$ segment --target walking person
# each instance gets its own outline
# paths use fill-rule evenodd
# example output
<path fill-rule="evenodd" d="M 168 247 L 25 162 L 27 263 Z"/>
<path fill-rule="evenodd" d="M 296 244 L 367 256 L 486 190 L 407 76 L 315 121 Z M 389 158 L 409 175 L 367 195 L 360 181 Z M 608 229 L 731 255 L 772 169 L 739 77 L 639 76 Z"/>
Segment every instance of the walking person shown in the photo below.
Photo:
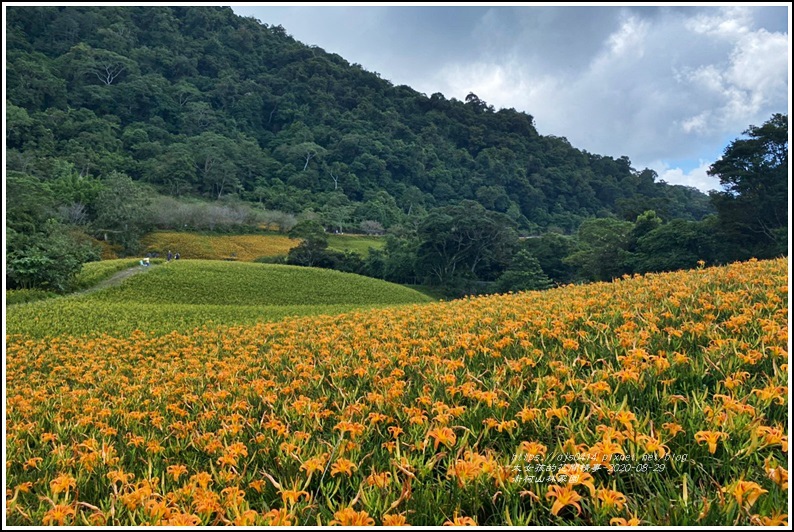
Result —
<path fill-rule="evenodd" d="M 172 254 L 170 250 L 168 250 L 167 256 L 167 260 L 169 263 L 172 259 Z"/>

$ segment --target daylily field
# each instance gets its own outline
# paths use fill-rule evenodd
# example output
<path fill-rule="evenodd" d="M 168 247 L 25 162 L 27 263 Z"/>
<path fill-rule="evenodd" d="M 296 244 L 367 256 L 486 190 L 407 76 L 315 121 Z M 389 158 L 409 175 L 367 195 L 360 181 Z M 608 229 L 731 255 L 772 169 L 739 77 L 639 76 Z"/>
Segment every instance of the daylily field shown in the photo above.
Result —
<path fill-rule="evenodd" d="M 365 310 L 334 316 L 312 316 L 251 325 L 216 325 L 186 332 L 74 336 L 6 336 L 6 523 L 13 525 L 219 525 L 445 525 L 782 525 L 788 522 L 788 273 L 786 259 L 745 263 L 535 292 Z"/>

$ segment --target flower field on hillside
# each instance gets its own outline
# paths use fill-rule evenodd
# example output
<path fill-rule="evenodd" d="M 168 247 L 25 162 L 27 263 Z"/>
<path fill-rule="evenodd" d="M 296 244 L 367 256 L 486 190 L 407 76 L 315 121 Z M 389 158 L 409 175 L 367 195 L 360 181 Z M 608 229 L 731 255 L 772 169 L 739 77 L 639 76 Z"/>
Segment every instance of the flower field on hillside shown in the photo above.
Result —
<path fill-rule="evenodd" d="M 181 258 L 219 260 L 254 261 L 256 258 L 286 256 L 290 249 L 300 244 L 300 239 L 293 239 L 284 234 L 265 234 L 227 235 L 164 231 L 157 231 L 145 235 L 141 240 L 146 252 L 157 252 L 161 257 L 165 257 L 168 250 L 181 252 Z M 329 248 L 340 251 L 351 250 L 363 256 L 367 256 L 369 247 L 383 248 L 384 239 L 376 237 L 357 235 L 344 235 L 328 234 Z"/>
<path fill-rule="evenodd" d="M 160 335 L 133 333 L 124 337 L 7 337 L 7 452 L 6 471 L 7 523 L 14 525 L 132 525 L 153 524 L 432 525 L 455 524 L 502 525 L 778 525 L 788 523 L 788 271 L 783 258 L 535 292 L 352 313 L 333 317 L 309 317 L 243 327 L 234 326 Z"/>
<path fill-rule="evenodd" d="M 297 246 L 299 241 L 280 234 L 222 235 L 164 231 L 157 231 L 146 235 L 140 240 L 146 252 L 158 252 L 160 257 L 166 257 L 168 251 L 179 252 L 182 258 L 192 259 L 227 260 L 250 261 L 263 256 L 275 256 L 286 255 L 291 248 Z"/>

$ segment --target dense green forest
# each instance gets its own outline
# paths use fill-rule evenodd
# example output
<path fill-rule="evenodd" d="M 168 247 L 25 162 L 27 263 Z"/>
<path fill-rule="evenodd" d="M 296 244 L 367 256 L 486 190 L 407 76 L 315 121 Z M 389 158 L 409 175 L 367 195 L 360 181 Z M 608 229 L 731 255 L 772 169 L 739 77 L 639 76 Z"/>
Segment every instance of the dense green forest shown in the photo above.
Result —
<path fill-rule="evenodd" d="M 68 278 L 50 279 L 56 264 L 66 269 L 98 256 L 87 235 L 112 241 L 124 254 L 136 253 L 138 237 L 153 228 L 249 230 L 264 223 L 289 231 L 298 221 L 315 223 L 327 231 L 387 232 L 388 246 L 364 264 L 351 257 L 330 257 L 311 223 L 304 248 L 291 255 L 293 263 L 313 262 L 397 281 L 455 286 L 464 293 L 481 283 L 511 289 L 503 274 L 527 281 L 523 269 L 539 273 L 538 288 L 556 282 L 607 278 L 624 273 L 692 266 L 699 258 L 712 262 L 783 253 L 787 212 L 765 204 L 758 212 L 777 216 L 758 225 L 748 209 L 760 201 L 740 183 L 710 197 L 693 188 L 660 183 L 652 169 L 634 170 L 628 157 L 603 156 L 576 149 L 565 138 L 539 135 L 531 115 L 511 109 L 496 109 L 471 93 L 462 102 L 438 93 L 428 96 L 403 85 L 397 86 L 335 54 L 296 41 L 280 26 L 269 26 L 219 7 L 41 7 L 7 7 L 7 281 L 10 286 L 65 290 Z M 667 237 L 686 240 L 687 252 L 670 251 Z M 779 116 L 769 128 L 787 128 L 787 117 Z M 726 242 L 719 231 L 735 239 L 729 249 L 715 250 Z M 728 175 L 728 169 L 716 168 L 715 175 Z M 787 145 L 783 187 L 786 191 Z"/>

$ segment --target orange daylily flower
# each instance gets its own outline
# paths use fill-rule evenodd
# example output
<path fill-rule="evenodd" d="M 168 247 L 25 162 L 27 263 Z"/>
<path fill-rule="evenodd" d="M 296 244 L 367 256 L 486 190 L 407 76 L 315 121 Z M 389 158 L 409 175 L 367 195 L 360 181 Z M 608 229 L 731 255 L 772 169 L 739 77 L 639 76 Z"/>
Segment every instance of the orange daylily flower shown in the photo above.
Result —
<path fill-rule="evenodd" d="M 292 517 L 286 509 L 282 508 L 283 509 L 274 509 L 267 512 L 263 515 L 267 526 L 292 526 Z"/>
<path fill-rule="evenodd" d="M 518 412 L 517 416 L 523 423 L 527 423 L 537 418 L 541 411 L 539 408 L 533 408 L 525 407 Z"/>
<path fill-rule="evenodd" d="M 456 434 L 451 428 L 445 427 L 441 427 L 428 431 L 428 437 L 434 438 L 434 450 L 438 449 L 439 444 L 442 444 L 450 448 L 454 446 L 457 440 Z"/>
<path fill-rule="evenodd" d="M 695 434 L 695 439 L 697 443 L 701 443 L 705 442 L 708 444 L 709 452 L 712 454 L 716 453 L 717 443 L 721 438 L 727 438 L 728 434 L 724 432 L 720 431 L 700 431 Z"/>
<path fill-rule="evenodd" d="M 635 527 L 641 525 L 641 520 L 636 517 L 631 517 L 628 521 L 624 518 L 619 517 L 615 517 L 610 520 L 610 525 L 617 526 L 633 526 Z"/>
<path fill-rule="evenodd" d="M 764 516 L 755 515 L 751 516 L 751 520 L 752 524 L 760 526 L 775 527 L 788 527 L 788 515 L 782 513 L 780 514 L 776 514 L 770 517 Z"/>
<path fill-rule="evenodd" d="M 58 494 L 63 492 L 68 493 L 70 489 L 76 488 L 76 480 L 68 474 L 61 474 L 50 482 L 50 486 L 53 494 Z"/>
<path fill-rule="evenodd" d="M 390 434 L 391 434 L 393 438 L 398 438 L 399 436 L 400 435 L 404 433 L 403 429 L 401 427 L 397 426 L 391 426 L 387 429 Z"/>
<path fill-rule="evenodd" d="M 162 525 L 167 526 L 196 526 L 201 524 L 201 521 L 199 517 L 193 514 L 181 513 L 172 513 L 170 517 L 166 521 L 162 522 Z"/>
<path fill-rule="evenodd" d="M 280 491 L 282 499 L 285 505 L 291 506 L 295 504 L 303 497 L 308 500 L 311 498 L 309 493 L 303 490 L 291 489 L 283 490 Z"/>
<path fill-rule="evenodd" d="M 720 490 L 723 492 L 730 493 L 741 507 L 750 508 L 763 493 L 767 493 L 767 490 L 761 488 L 757 483 L 748 481 L 739 480 Z"/>
<path fill-rule="evenodd" d="M 382 526 L 408 526 L 405 516 L 401 515 L 388 514 L 382 516 Z"/>
<path fill-rule="evenodd" d="M 347 474 L 348 476 L 352 476 L 352 474 L 358 467 L 351 461 L 344 458 L 340 458 L 332 465 L 331 470 L 331 477 L 335 476 L 339 474 Z"/>
<path fill-rule="evenodd" d="M 603 507 L 609 509 L 614 508 L 618 510 L 622 510 L 627 502 L 625 495 L 621 492 L 609 489 L 599 489 L 596 493 L 597 498 Z"/>
<path fill-rule="evenodd" d="M 178 481 L 181 475 L 186 474 L 188 471 L 186 466 L 179 464 L 177 465 L 171 465 L 166 468 L 167 473 L 172 476 L 174 481 Z"/>
<path fill-rule="evenodd" d="M 445 521 L 442 526 L 477 526 L 476 522 L 473 518 L 465 516 L 459 516 L 455 512 L 453 519 Z"/>
<path fill-rule="evenodd" d="M 664 458 L 670 451 L 669 447 L 663 444 L 660 439 L 645 435 L 638 435 L 637 442 L 641 444 L 647 453 L 654 453 L 660 458 Z"/>
<path fill-rule="evenodd" d="M 367 478 L 365 482 L 369 486 L 375 486 L 381 489 L 385 489 L 391 482 L 392 478 L 392 474 L 389 472 L 376 473 L 373 471 Z"/>
<path fill-rule="evenodd" d="M 672 422 L 667 422 L 662 424 L 662 428 L 670 434 L 670 438 L 674 438 L 679 432 L 685 432 L 682 426 L 676 423 Z"/>
<path fill-rule="evenodd" d="M 558 481 L 562 482 L 566 482 L 567 485 L 573 487 L 578 485 L 582 485 L 588 488 L 591 496 L 595 496 L 595 492 L 594 479 L 590 473 L 584 470 L 584 466 L 580 464 L 564 464 L 555 475 Z"/>
<path fill-rule="evenodd" d="M 124 473 L 123 468 L 118 470 L 108 472 L 106 476 L 114 484 L 119 481 L 121 484 L 125 484 L 136 476 L 132 473 Z"/>
<path fill-rule="evenodd" d="M 547 451 L 547 447 L 541 443 L 537 442 L 522 441 L 518 448 L 518 454 L 525 453 L 530 459 L 534 459 L 536 457 L 542 457 L 546 456 Z"/>
<path fill-rule="evenodd" d="M 581 506 L 577 503 L 582 500 L 581 496 L 573 490 L 573 487 L 569 485 L 564 486 L 550 485 L 545 496 L 546 499 L 555 499 L 550 511 L 552 515 L 557 516 L 560 510 L 566 506 L 574 506 L 577 510 L 577 515 L 581 513 Z"/>
<path fill-rule="evenodd" d="M 323 471 L 328 460 L 328 453 L 324 453 L 320 456 L 314 457 L 308 459 L 300 466 L 300 470 L 305 471 L 308 476 L 311 476 L 313 472 L 318 471 Z"/>
<path fill-rule="evenodd" d="M 236 526 L 250 526 L 255 525 L 257 518 L 259 514 L 255 511 L 250 509 L 243 512 L 233 520 L 232 524 Z"/>
<path fill-rule="evenodd" d="M 362 511 L 358 512 L 349 507 L 342 510 L 335 512 L 333 520 L 329 523 L 330 525 L 347 526 L 374 526 L 375 522 L 366 511 Z"/>
<path fill-rule="evenodd" d="M 58 504 L 46 512 L 43 517 L 42 522 L 45 525 L 54 525 L 63 526 L 68 518 L 75 515 L 75 509 L 70 505 Z"/>

